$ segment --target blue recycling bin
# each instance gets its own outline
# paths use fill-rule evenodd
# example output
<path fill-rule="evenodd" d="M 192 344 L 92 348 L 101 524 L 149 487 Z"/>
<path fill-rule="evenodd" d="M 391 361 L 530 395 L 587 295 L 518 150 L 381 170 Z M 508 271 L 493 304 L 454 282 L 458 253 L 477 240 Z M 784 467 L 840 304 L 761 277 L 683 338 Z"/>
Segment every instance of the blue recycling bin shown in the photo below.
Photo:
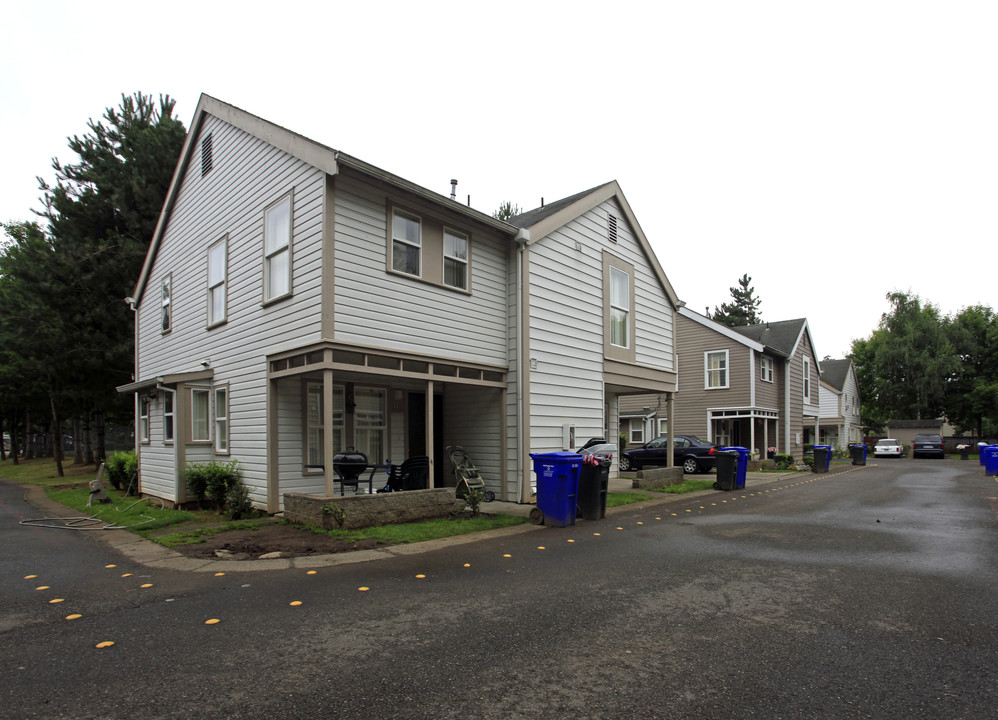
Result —
<path fill-rule="evenodd" d="M 832 452 L 832 447 L 827 445 L 813 445 L 814 461 L 812 467 L 812 471 L 816 473 L 827 473 L 829 469 Z"/>
<path fill-rule="evenodd" d="M 983 466 L 985 465 L 985 457 L 987 448 L 994 446 L 986 443 L 978 443 L 979 457 L 980 464 Z"/>
<path fill-rule="evenodd" d="M 862 444 L 853 444 L 849 446 L 852 458 L 852 465 L 858 465 L 865 466 L 866 462 L 868 449 L 866 445 Z"/>
<path fill-rule="evenodd" d="M 751 451 L 747 448 L 735 446 L 731 447 L 724 447 L 719 450 L 726 451 L 734 451 L 738 453 L 738 457 L 735 474 L 734 489 L 744 489 L 746 485 L 747 467 Z"/>
<path fill-rule="evenodd" d="M 998 476 L 998 445 L 992 445 L 987 447 L 983 450 L 983 454 L 985 463 L 985 474 Z"/>
<path fill-rule="evenodd" d="M 576 524 L 576 514 L 579 478 L 583 456 L 570 452 L 554 452 L 550 453 L 531 453 L 537 480 L 537 508 L 542 514 L 539 522 L 560 527 Z"/>

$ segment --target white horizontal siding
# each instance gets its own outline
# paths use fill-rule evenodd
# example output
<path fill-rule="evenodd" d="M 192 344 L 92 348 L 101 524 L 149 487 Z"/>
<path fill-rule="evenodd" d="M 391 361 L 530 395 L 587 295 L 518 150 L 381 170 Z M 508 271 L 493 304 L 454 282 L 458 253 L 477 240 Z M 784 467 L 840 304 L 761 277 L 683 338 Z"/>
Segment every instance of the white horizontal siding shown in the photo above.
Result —
<path fill-rule="evenodd" d="M 389 204 L 385 194 L 361 183 L 340 177 L 336 183 L 335 284 L 335 334 L 337 340 L 503 365 L 507 362 L 506 267 L 506 240 L 455 221 L 447 223 L 470 233 L 471 269 L 471 295 L 465 294 L 387 272 L 387 231 Z"/>
<path fill-rule="evenodd" d="M 199 162 L 192 163 L 182 180 L 183 184 L 162 240 L 146 291 L 138 306 L 138 376 L 142 378 L 200 370 L 209 359 L 215 383 L 229 385 L 230 455 L 214 456 L 210 447 L 188 446 L 188 462 L 238 459 L 243 481 L 249 486 L 254 503 L 266 504 L 266 354 L 318 340 L 321 334 L 320 293 L 325 173 L 217 119 L 208 117 L 201 132 L 212 132 L 214 168 L 202 179 Z M 293 190 L 292 297 L 264 307 L 263 303 L 263 225 L 266 206 Z M 227 235 L 227 323 L 207 331 L 207 247 Z M 172 332 L 163 336 L 160 331 L 160 288 L 168 273 L 172 281 Z M 151 460 L 143 463 L 143 475 L 160 473 Z"/>
<path fill-rule="evenodd" d="M 447 425 L 444 446 L 455 445 L 462 447 L 478 470 L 488 489 L 501 499 L 502 457 L 501 433 L 504 420 L 504 408 L 500 407 L 500 392 L 495 389 L 455 385 L 446 387 L 444 395 L 444 414 L 447 419 Z M 444 465 L 447 486 L 457 483 L 453 465 L 448 456 L 436 460 Z"/>

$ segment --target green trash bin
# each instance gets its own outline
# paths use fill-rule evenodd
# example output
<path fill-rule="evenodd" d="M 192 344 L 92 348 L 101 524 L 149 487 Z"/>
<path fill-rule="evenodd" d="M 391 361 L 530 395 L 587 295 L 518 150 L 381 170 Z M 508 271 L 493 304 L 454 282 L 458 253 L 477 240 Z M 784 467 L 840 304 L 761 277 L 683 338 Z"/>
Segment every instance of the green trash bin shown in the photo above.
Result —
<path fill-rule="evenodd" d="M 714 488 L 724 491 L 731 491 L 735 490 L 737 486 L 738 466 L 740 454 L 737 450 L 721 450 L 716 452 L 716 466 L 717 480 L 714 484 Z"/>

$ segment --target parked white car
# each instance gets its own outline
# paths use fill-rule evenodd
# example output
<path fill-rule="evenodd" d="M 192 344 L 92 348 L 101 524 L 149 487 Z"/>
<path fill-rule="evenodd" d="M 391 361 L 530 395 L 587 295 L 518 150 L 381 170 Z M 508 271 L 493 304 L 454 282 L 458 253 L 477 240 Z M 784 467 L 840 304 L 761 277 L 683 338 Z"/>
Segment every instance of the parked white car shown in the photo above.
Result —
<path fill-rule="evenodd" d="M 903 445 L 899 440 L 887 438 L 878 440 L 874 448 L 874 457 L 902 457 L 903 453 Z"/>

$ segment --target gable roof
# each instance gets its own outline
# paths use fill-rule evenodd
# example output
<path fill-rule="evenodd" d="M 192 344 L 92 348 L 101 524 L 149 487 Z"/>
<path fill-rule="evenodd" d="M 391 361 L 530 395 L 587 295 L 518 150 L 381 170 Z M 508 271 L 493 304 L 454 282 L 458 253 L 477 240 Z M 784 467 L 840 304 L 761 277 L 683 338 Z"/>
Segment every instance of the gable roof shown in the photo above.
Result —
<path fill-rule="evenodd" d="M 844 385 L 848 375 L 849 370 L 852 365 L 852 359 L 842 359 L 832 360 L 822 360 L 820 364 L 821 370 L 821 381 L 840 391 L 844 389 Z"/>
<path fill-rule="evenodd" d="M 511 225 L 521 228 L 529 232 L 528 245 L 536 243 L 546 236 L 609 199 L 616 199 L 641 248 L 652 270 L 674 308 L 682 304 L 659 262 L 656 255 L 638 222 L 618 183 L 614 180 L 593 188 L 545 205 L 511 218 L 507 222 Z"/>
<path fill-rule="evenodd" d="M 801 319 L 764 323 L 733 328 L 734 331 L 763 344 L 784 357 L 789 359 L 796 351 L 800 342 L 806 335 L 814 353 L 814 346 L 811 340 L 807 320 Z"/>
<path fill-rule="evenodd" d="M 178 196 L 186 170 L 195 155 L 197 139 L 206 116 L 213 116 L 288 153 L 331 175 L 338 174 L 342 168 L 348 168 L 416 195 L 500 232 L 512 238 L 517 235 L 517 227 L 486 214 L 341 152 L 203 93 L 198 103 L 153 236 L 131 301 L 136 305 L 140 301 L 153 266 L 154 260 Z"/>
<path fill-rule="evenodd" d="M 712 320 L 703 315 L 691 310 L 688 307 L 684 306 L 679 308 L 677 312 L 681 316 L 699 324 L 708 329 L 718 333 L 740 344 L 748 347 L 758 352 L 762 352 L 766 349 L 763 344 L 755 341 L 727 326 Z"/>

